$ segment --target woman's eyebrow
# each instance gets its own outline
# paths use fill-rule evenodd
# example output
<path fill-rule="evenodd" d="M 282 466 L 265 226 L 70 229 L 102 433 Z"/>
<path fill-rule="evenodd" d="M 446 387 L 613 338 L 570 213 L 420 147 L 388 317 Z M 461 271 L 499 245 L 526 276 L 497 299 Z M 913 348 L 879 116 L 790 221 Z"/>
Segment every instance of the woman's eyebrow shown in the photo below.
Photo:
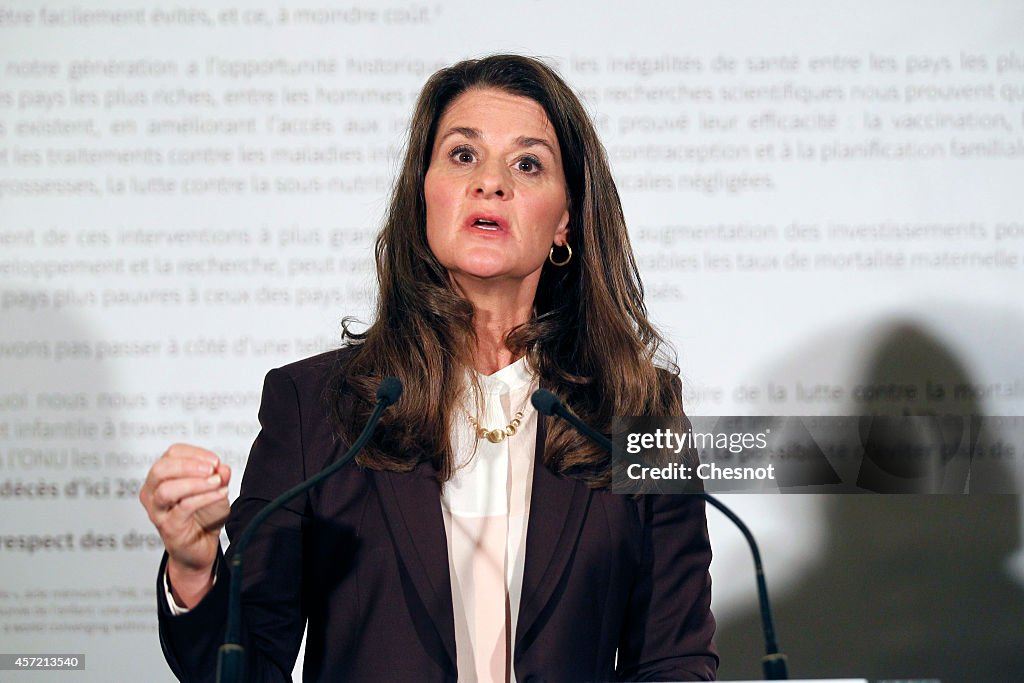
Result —
<path fill-rule="evenodd" d="M 557 153 L 554 147 L 546 139 L 522 136 L 521 136 L 515 140 L 516 146 L 525 147 L 541 146 L 546 148 L 553 157 L 557 157 Z"/>
<path fill-rule="evenodd" d="M 547 139 L 525 136 L 520 136 L 514 140 L 515 147 L 527 147 L 541 146 L 547 149 L 553 156 L 557 157 L 557 151 Z M 480 139 L 483 135 L 480 129 L 463 126 L 457 126 L 449 129 L 437 140 L 441 142 L 454 135 L 460 135 L 468 139 Z"/>
<path fill-rule="evenodd" d="M 478 129 L 470 127 L 456 126 L 458 127 L 453 127 L 446 131 L 438 140 L 442 141 L 454 135 L 461 135 L 469 139 L 476 139 L 482 137 L 482 132 Z"/>

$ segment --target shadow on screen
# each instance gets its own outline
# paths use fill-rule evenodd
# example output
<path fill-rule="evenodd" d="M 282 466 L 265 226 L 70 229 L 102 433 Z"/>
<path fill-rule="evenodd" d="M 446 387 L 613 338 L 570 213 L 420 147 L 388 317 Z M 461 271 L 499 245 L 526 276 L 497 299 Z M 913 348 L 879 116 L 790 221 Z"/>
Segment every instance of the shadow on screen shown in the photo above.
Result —
<path fill-rule="evenodd" d="M 1009 563 L 1021 539 L 1018 495 L 875 495 L 820 496 L 826 532 L 816 565 L 807 568 L 800 583 L 788 592 L 773 594 L 776 628 L 781 649 L 789 655 L 791 677 L 941 678 L 944 683 L 1001 683 L 1024 675 L 1024 589 L 1010 577 Z M 864 385 L 918 387 L 916 399 L 863 400 L 850 404 L 849 415 L 979 415 L 985 407 L 969 392 L 928 400 L 927 384 L 970 385 L 971 377 L 955 353 L 918 325 L 902 323 L 890 326 L 878 340 L 858 380 Z M 720 619 L 717 641 L 722 655 L 721 679 L 760 678 L 763 647 L 759 616 L 752 596 L 749 608 L 735 618 Z M 1004 468 L 996 474 L 1012 482 L 1014 471 Z M 764 497 L 767 515 L 773 501 Z M 766 566 L 771 589 L 772 567 Z"/>

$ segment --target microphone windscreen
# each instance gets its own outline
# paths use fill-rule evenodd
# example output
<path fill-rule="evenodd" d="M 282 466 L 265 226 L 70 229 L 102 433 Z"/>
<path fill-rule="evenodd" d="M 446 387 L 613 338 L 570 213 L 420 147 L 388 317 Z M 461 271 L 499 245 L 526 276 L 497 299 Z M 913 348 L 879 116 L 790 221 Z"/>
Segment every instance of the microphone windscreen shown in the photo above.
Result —
<path fill-rule="evenodd" d="M 389 376 L 384 379 L 379 386 L 376 393 L 377 401 L 382 401 L 389 405 L 394 404 L 402 394 L 403 388 L 401 381 L 397 377 Z"/>
<path fill-rule="evenodd" d="M 549 391 L 545 389 L 539 389 L 531 395 L 531 402 L 536 409 L 541 413 L 548 416 L 555 415 L 561 403 L 557 397 Z"/>

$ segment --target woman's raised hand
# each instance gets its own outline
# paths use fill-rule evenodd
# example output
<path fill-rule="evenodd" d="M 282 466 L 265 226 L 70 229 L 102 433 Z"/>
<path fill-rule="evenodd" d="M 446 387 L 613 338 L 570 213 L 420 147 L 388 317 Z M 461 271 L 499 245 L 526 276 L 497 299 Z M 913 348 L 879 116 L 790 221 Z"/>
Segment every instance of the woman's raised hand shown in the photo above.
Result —
<path fill-rule="evenodd" d="M 198 447 L 174 443 L 151 467 L 139 495 L 140 500 L 160 535 L 169 557 L 167 566 L 168 576 L 176 602 L 181 606 L 191 608 L 207 593 L 212 585 L 212 572 L 217 553 L 220 532 L 229 514 L 228 493 L 230 470 L 214 453 Z"/>

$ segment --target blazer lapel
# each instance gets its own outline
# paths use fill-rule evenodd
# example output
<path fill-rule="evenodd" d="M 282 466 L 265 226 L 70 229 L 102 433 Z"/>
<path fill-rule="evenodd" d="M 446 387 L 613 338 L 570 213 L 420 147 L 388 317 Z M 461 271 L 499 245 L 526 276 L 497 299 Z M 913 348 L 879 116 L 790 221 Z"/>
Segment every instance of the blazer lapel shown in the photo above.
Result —
<path fill-rule="evenodd" d="M 399 473 L 384 471 L 371 471 L 371 478 L 380 497 L 387 524 L 392 536 L 400 562 L 404 565 L 449 658 L 452 671 L 456 669 L 455 633 L 445 527 L 440 505 L 440 487 L 434 476 L 434 469 L 427 463 L 420 463 L 411 473 Z"/>
<path fill-rule="evenodd" d="M 537 442 L 526 544 L 526 550 L 521 605 L 517 623 L 515 654 L 519 655 L 519 647 L 544 608 L 552 598 L 556 587 L 563 575 L 582 529 L 591 497 L 590 489 L 580 481 L 554 474 L 544 464 L 544 448 L 547 418 L 538 414 Z"/>

